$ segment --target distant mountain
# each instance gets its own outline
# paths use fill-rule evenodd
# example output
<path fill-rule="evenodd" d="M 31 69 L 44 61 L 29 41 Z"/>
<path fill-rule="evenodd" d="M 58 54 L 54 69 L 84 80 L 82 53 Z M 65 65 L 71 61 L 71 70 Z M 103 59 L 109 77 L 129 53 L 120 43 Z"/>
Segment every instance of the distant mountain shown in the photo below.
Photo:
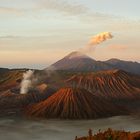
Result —
<path fill-rule="evenodd" d="M 118 69 L 133 73 L 138 74 L 140 74 L 140 63 L 128 61 L 125 61 L 117 59 L 112 59 L 105 61 L 97 61 L 86 55 L 80 52 L 73 52 L 71 53 L 62 59 L 53 64 L 49 67 L 46 69 L 61 70 L 71 71 L 82 72 L 88 72 L 93 71 L 93 72 L 105 70 L 109 70 Z"/>
<path fill-rule="evenodd" d="M 25 114 L 28 116 L 46 118 L 50 118 L 69 119 L 91 119 L 101 117 L 106 117 L 116 115 L 125 114 L 126 112 L 122 109 L 124 108 L 119 108 L 119 107 L 113 104 L 112 104 L 104 99 L 100 99 L 100 98 L 95 96 L 91 93 L 88 91 L 84 89 L 72 88 L 62 88 L 46 100 L 36 104 L 28 106 L 25 110 Z"/>
<path fill-rule="evenodd" d="M 128 72 L 135 73 L 136 74 L 140 74 L 140 63 L 136 62 L 129 61 L 125 61 L 117 59 L 111 59 L 104 62 L 111 65 L 114 67 L 114 68 L 124 70 Z"/>
<path fill-rule="evenodd" d="M 107 70 L 113 68 L 110 65 L 103 62 L 97 61 L 86 55 L 80 52 L 73 52 L 71 53 L 62 59 L 53 64 L 48 68 L 46 69 L 50 69 L 52 68 L 56 70 L 66 70 L 70 71 L 68 70 L 73 71 L 92 71 Z"/>

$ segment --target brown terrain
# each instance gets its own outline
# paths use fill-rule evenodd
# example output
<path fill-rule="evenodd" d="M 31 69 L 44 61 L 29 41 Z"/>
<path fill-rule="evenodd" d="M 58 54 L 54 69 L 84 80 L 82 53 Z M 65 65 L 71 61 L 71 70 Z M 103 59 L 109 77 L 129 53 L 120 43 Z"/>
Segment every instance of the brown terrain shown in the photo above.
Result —
<path fill-rule="evenodd" d="M 99 61 L 97 61 L 86 55 L 80 52 L 74 52 L 70 53 L 70 54 L 66 56 L 62 59 L 53 64 L 48 68 L 46 69 L 50 69 L 52 68 L 58 70 L 73 71 L 82 72 L 80 71 L 86 72 L 91 71 L 95 71 L 106 70 L 113 69 L 111 65 L 107 63 Z"/>
<path fill-rule="evenodd" d="M 101 100 L 100 98 L 93 95 L 93 94 L 88 91 L 84 89 L 72 88 L 62 88 L 46 100 L 36 104 L 28 106 L 25 110 L 26 115 L 29 116 L 37 117 L 50 118 L 70 119 L 91 119 L 95 118 L 112 116 L 120 114 L 124 114 L 127 112 L 126 111 L 119 107 L 112 104 L 105 100 Z"/>
<path fill-rule="evenodd" d="M 10 70 L 6 72 L 0 73 L 0 116 L 21 116 L 23 108 L 28 105 L 31 104 L 39 102 L 46 99 L 53 94 L 56 90 L 53 88 L 44 83 L 40 83 L 35 86 L 34 89 L 30 89 L 28 93 L 26 94 L 20 94 L 20 85 L 23 75 L 23 74 L 26 70 L 22 69 L 24 70 Z"/>
<path fill-rule="evenodd" d="M 135 132 L 131 133 L 131 132 L 120 131 L 116 131 L 109 128 L 107 131 L 101 132 L 100 129 L 98 133 L 94 135 L 93 136 L 92 131 L 93 130 L 89 129 L 89 133 L 88 136 L 83 137 L 79 138 L 78 138 L 76 135 L 75 140 L 140 140 L 140 132 Z"/>
<path fill-rule="evenodd" d="M 14 71 L 9 71 L 4 73 L 0 73 L 0 94 L 2 92 L 10 89 L 10 90 L 15 87 L 18 86 L 21 81 L 23 73 L 26 71 L 23 70 L 12 70 Z"/>
<path fill-rule="evenodd" d="M 29 90 L 28 94 L 20 94 L 20 85 L 22 78 L 23 73 L 26 70 L 13 70 L 0 74 L 0 113 L 2 116 L 12 114 L 16 115 L 18 114 L 22 114 L 22 110 L 26 108 L 25 112 L 27 116 L 38 117 L 53 118 L 76 119 L 88 119 L 101 117 L 105 117 L 117 115 L 134 114 L 140 112 L 139 105 L 140 107 L 140 76 L 133 74 L 120 70 L 110 70 L 93 73 L 94 72 L 79 73 L 62 71 L 58 71 L 49 76 L 45 76 L 46 72 L 37 72 L 38 76 L 43 77 L 43 80 L 37 83 L 34 88 Z"/>
<path fill-rule="evenodd" d="M 22 109 L 26 106 L 30 104 L 37 103 L 46 99 L 54 93 L 54 90 L 50 88 L 48 88 L 46 92 L 42 92 L 34 91 L 34 93 L 24 94 L 15 94 L 10 91 L 10 90 L 3 92 L 4 93 L 0 95 L 0 116 L 5 116 L 14 115 L 18 116 L 16 115 L 21 115 Z"/>
<path fill-rule="evenodd" d="M 81 87 L 86 89 L 92 93 L 96 95 L 101 96 L 105 98 L 114 98 L 119 99 L 124 98 L 128 98 L 132 99 L 140 96 L 140 76 L 134 75 L 121 70 L 110 70 L 108 71 L 104 71 L 95 73 L 81 74 L 77 74 L 66 80 L 67 83 L 73 87 Z"/>
<path fill-rule="evenodd" d="M 73 71 L 78 72 L 96 72 L 105 70 L 109 70 L 118 69 L 126 71 L 131 73 L 140 75 L 140 63 L 136 62 L 128 61 L 121 60 L 113 58 L 106 61 L 97 61 L 90 57 L 85 54 L 82 53 L 77 51 L 74 51 L 58 61 L 53 64 L 49 67 L 46 69 L 52 69 L 50 68 L 57 70 Z"/>

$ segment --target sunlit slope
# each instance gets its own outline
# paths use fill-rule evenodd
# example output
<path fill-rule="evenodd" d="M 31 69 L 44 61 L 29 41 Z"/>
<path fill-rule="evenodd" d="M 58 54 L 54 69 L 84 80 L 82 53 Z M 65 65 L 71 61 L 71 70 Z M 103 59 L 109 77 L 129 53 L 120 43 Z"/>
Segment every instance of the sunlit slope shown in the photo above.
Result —
<path fill-rule="evenodd" d="M 105 100 L 100 99 L 100 98 L 93 95 L 93 94 L 88 91 L 84 89 L 66 88 L 62 88 L 50 97 L 44 101 L 40 102 L 40 103 L 29 106 L 25 109 L 25 114 L 28 116 L 35 117 L 48 118 L 52 118 L 71 119 L 91 119 L 101 117 L 106 117 L 110 116 L 117 115 L 125 114 L 127 112 L 122 108 L 120 109 L 119 107 L 112 104 Z"/>
<path fill-rule="evenodd" d="M 70 78 L 67 80 L 66 81 L 70 86 L 75 87 L 81 87 L 86 89 L 92 93 L 96 95 L 102 96 L 108 98 L 108 97 L 115 98 L 134 98 L 140 95 L 140 76 L 134 75 L 121 70 L 110 70 L 108 71 L 103 71 L 96 73 L 81 74 L 75 75 Z"/>

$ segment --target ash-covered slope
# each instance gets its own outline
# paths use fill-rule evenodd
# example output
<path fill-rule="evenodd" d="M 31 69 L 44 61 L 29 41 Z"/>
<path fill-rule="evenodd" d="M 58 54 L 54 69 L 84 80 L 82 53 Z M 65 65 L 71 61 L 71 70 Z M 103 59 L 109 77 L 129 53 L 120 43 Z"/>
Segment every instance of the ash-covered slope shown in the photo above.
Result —
<path fill-rule="evenodd" d="M 108 98 L 108 97 L 121 99 L 122 98 L 131 98 L 129 99 L 135 98 L 140 96 L 140 76 L 135 75 L 119 70 L 112 70 L 108 71 L 104 71 L 95 73 L 81 74 L 75 75 L 73 76 L 69 79 L 66 82 L 73 87 L 81 87 L 86 89 L 92 93 L 103 97 Z"/>
<path fill-rule="evenodd" d="M 25 114 L 28 116 L 35 117 L 48 118 L 52 118 L 71 119 L 91 119 L 101 117 L 106 117 L 110 116 L 117 115 L 125 114 L 127 112 L 123 110 L 123 108 L 120 109 L 119 107 L 114 105 L 103 99 L 98 98 L 88 91 L 84 89 L 63 88 L 61 89 L 53 95 L 44 101 L 41 102 L 27 107 L 25 110 Z"/>
<path fill-rule="evenodd" d="M 52 65 L 48 68 L 46 69 L 50 69 L 52 68 L 56 70 L 61 70 L 76 71 L 92 71 L 107 70 L 113 68 L 110 65 L 100 61 L 96 61 L 90 57 L 80 52 L 73 52 L 71 53 L 62 59 L 58 61 Z"/>
<path fill-rule="evenodd" d="M 10 70 L 2 74 L 0 74 L 0 92 L 1 92 L 14 88 L 20 84 L 22 77 L 22 76 L 25 71 L 23 70 L 14 70 L 10 71 Z"/>
<path fill-rule="evenodd" d="M 81 72 L 89 72 L 94 71 L 94 72 L 98 71 L 109 70 L 118 69 L 122 70 L 136 74 L 139 74 L 140 76 L 140 63 L 136 62 L 129 61 L 125 61 L 117 59 L 112 59 L 105 61 L 97 61 L 88 56 L 87 55 L 76 51 L 71 53 L 62 59 L 51 65 L 51 66 L 45 69 L 62 70 L 70 71 Z"/>
<path fill-rule="evenodd" d="M 140 75 L 140 63 L 137 62 L 127 61 L 116 59 L 111 59 L 104 62 L 106 63 L 113 66 L 114 68 L 123 70 L 129 72 L 133 73 L 138 74 Z"/>
<path fill-rule="evenodd" d="M 47 88 L 46 90 L 42 92 L 38 91 L 34 91 L 34 93 L 32 90 L 32 93 L 22 94 L 16 93 L 16 94 L 9 90 L 6 91 L 1 93 L 0 96 L 0 116 L 7 116 L 11 115 L 14 116 L 21 115 L 22 111 L 22 109 L 26 106 L 30 104 L 37 103 L 46 99 L 54 93 L 55 93 L 55 90 L 52 88 Z"/>

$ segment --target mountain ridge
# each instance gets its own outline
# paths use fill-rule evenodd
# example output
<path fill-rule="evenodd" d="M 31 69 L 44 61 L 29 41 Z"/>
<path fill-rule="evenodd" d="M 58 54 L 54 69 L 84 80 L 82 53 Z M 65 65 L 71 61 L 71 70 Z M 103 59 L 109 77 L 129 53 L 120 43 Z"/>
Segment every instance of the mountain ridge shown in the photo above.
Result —
<path fill-rule="evenodd" d="M 114 98 L 119 99 L 124 98 L 128 98 L 132 99 L 133 98 L 140 97 L 140 76 L 135 75 L 124 71 L 122 70 L 114 69 L 116 70 L 112 70 L 102 71 L 94 73 L 76 74 L 74 75 L 70 78 L 66 80 L 66 84 L 67 83 L 73 87 L 82 87 L 97 95 L 107 98 Z"/>
<path fill-rule="evenodd" d="M 77 52 L 73 52 L 69 54 L 63 58 L 59 60 L 46 69 L 50 69 L 53 68 L 55 70 L 59 70 L 74 71 L 93 71 L 93 70 L 97 71 L 103 69 L 101 70 L 106 70 L 110 69 L 110 64 L 107 64 L 103 62 L 99 62 L 88 56 L 82 53 Z M 76 54 L 81 54 L 79 55 Z"/>
<path fill-rule="evenodd" d="M 92 71 L 97 72 L 95 71 L 109 70 L 118 69 L 122 70 L 136 74 L 139 74 L 140 76 L 140 63 L 131 61 L 126 61 L 115 58 L 110 59 L 106 61 L 97 61 L 87 55 L 80 52 L 76 52 L 76 51 L 67 55 L 63 58 L 59 60 L 53 64 L 49 67 L 45 68 L 48 69 L 54 68 L 52 69 L 56 70 L 61 70 L 83 72 L 83 71 L 87 72 Z"/>

